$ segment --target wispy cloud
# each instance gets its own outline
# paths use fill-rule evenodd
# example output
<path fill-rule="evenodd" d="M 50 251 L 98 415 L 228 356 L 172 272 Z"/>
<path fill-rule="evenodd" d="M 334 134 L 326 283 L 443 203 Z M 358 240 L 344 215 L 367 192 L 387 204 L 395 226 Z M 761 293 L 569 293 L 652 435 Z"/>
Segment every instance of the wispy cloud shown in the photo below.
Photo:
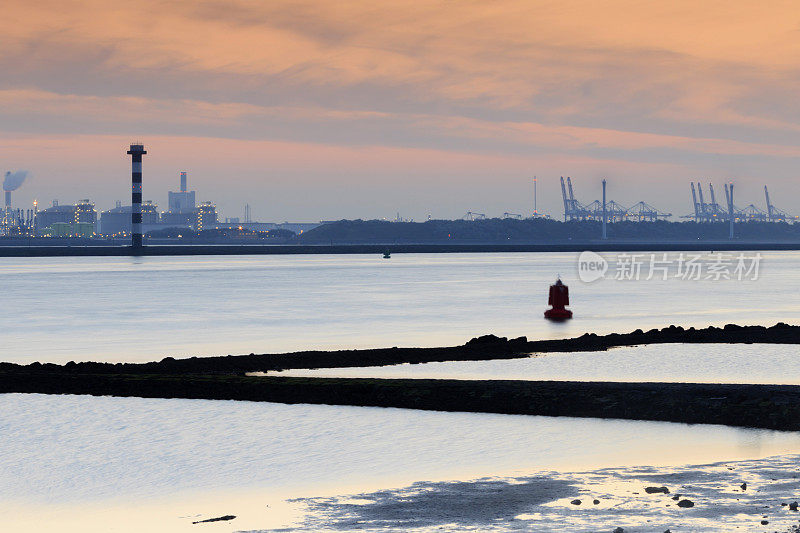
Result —
<path fill-rule="evenodd" d="M 800 146 L 746 142 L 728 139 L 683 136 L 587 127 L 554 125 L 535 122 L 491 120 L 444 115 L 292 106 L 268 106 L 231 102 L 213 102 L 185 99 L 156 99 L 130 96 L 106 97 L 56 93 L 40 90 L 0 89 L 0 115 L 7 118 L 60 117 L 70 123 L 91 120 L 97 130 L 106 127 L 112 130 L 175 128 L 185 135 L 193 135 L 197 128 L 212 129 L 219 126 L 231 136 L 256 140 L 275 140 L 282 134 L 264 122 L 301 125 L 299 136 L 303 136 L 304 128 L 326 125 L 327 135 L 321 142 L 374 146 L 376 139 L 341 132 L 346 128 L 364 126 L 368 122 L 383 131 L 400 131 L 417 142 L 406 143 L 420 148 L 439 145 L 449 139 L 454 148 L 463 151 L 511 153 L 546 148 L 552 152 L 577 153 L 590 149 L 641 150 L 664 149 L 697 153 L 783 157 L 800 157 Z M 776 121 L 761 121 L 772 127 L 800 131 L 800 126 Z M 726 116 L 721 119 L 731 123 L 754 124 L 744 116 Z M 488 142 L 492 142 L 492 150 L 480 149 Z"/>
<path fill-rule="evenodd" d="M 800 50 L 796 4 L 779 1 L 767 5 L 722 1 L 650 3 L 622 0 L 612 2 L 499 0 L 495 2 L 457 1 L 322 2 L 315 0 L 261 2 L 253 0 L 179 2 L 152 0 L 130 3 L 89 0 L 24 2 L 9 0 L 0 23 L 0 129 L 8 134 L 40 136 L 63 134 L 229 139 L 241 143 L 281 143 L 362 151 L 366 147 L 392 165 L 391 150 L 417 154 L 435 176 L 434 160 L 443 160 L 446 152 L 529 161 L 551 169 L 568 162 L 592 161 L 604 172 L 627 173 L 625 164 L 651 166 L 642 174 L 667 179 L 657 173 L 685 169 L 685 173 L 769 174 L 788 180 L 800 154 L 800 75 L 795 66 Z M 439 154 L 431 160 L 414 149 Z"/>

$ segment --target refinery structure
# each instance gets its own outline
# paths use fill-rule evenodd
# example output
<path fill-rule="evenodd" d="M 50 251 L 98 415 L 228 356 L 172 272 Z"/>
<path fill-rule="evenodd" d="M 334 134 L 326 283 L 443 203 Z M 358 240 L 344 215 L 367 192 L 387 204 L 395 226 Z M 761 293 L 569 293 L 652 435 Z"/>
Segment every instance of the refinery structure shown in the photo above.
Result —
<path fill-rule="evenodd" d="M 41 209 L 35 203 L 33 209 L 25 210 L 11 208 L 11 189 L 6 191 L 6 205 L 2 222 L 2 234 L 9 236 L 66 237 L 91 237 L 99 235 L 113 237 L 140 236 L 152 231 L 170 228 L 179 228 L 197 231 L 226 227 L 238 223 L 240 219 L 230 219 L 220 224 L 215 204 L 209 202 L 195 203 L 195 191 L 169 192 L 169 210 L 159 213 L 157 204 L 150 200 L 142 201 L 141 171 L 133 171 L 132 176 L 132 203 L 124 206 L 121 201 L 117 201 L 115 207 L 106 211 L 98 212 L 94 203 L 88 199 L 83 199 L 74 204 L 61 204 L 54 199 L 51 206 Z M 181 183 L 185 186 L 187 173 L 181 171 Z"/>
<path fill-rule="evenodd" d="M 259 231 L 282 229 L 300 233 L 316 227 L 320 223 L 288 223 L 253 222 L 250 218 L 250 205 L 245 205 L 245 219 L 231 218 L 220 220 L 216 206 L 212 201 L 196 202 L 196 191 L 188 191 L 188 172 L 182 171 L 179 175 L 179 191 L 168 191 L 168 209 L 160 213 L 156 203 L 150 200 L 143 200 L 143 156 L 147 154 L 142 143 L 133 143 L 127 153 L 131 156 L 131 202 L 128 206 L 117 200 L 114 208 L 98 213 L 95 205 L 90 199 L 83 199 L 74 204 L 61 204 L 54 199 L 51 206 L 40 209 L 36 200 L 31 209 L 20 209 L 12 207 L 12 192 L 18 189 L 28 177 L 28 171 L 6 172 L 3 184 L 5 201 L 0 224 L 0 236 L 25 238 L 38 237 L 85 238 L 130 238 L 132 246 L 141 247 L 143 235 L 157 230 L 182 229 L 196 232 L 217 229 L 233 229 Z"/>
<path fill-rule="evenodd" d="M 0 220 L 0 234 L 9 235 L 21 228 L 29 228 L 33 226 L 35 217 L 36 207 L 26 210 L 12 208 L 12 192 L 18 189 L 23 183 L 28 176 L 28 172 L 23 170 L 13 171 L 6 171 L 3 182 L 4 204 L 2 215 L 2 220 Z"/>
<path fill-rule="evenodd" d="M 325 223 L 281 223 L 253 222 L 250 217 L 250 206 L 246 204 L 244 219 L 230 218 L 221 221 L 215 204 L 211 201 L 197 202 L 197 192 L 189 189 L 189 177 L 186 171 L 179 172 L 178 191 L 168 191 L 166 211 L 159 211 L 153 200 L 144 200 L 143 175 L 143 156 L 147 154 L 142 143 L 132 143 L 127 153 L 131 158 L 131 202 L 128 206 L 117 200 L 115 207 L 99 213 L 91 200 L 83 199 L 74 204 L 60 205 L 56 199 L 48 208 L 40 209 L 35 200 L 31 209 L 13 208 L 12 193 L 21 187 L 29 176 L 27 171 L 6 172 L 3 181 L 4 205 L 0 222 L 0 236 L 24 238 L 36 237 L 129 238 L 133 247 L 141 247 L 144 235 L 161 230 L 175 229 L 196 232 L 207 230 L 244 230 L 258 232 L 283 229 L 299 234 Z M 733 222 L 795 222 L 799 219 L 772 204 L 768 189 L 764 186 L 765 209 L 751 203 L 742 208 L 734 203 L 732 182 L 724 184 L 725 204 L 718 203 L 713 185 L 709 182 L 707 198 L 700 182 L 690 182 L 692 212 L 679 218 L 701 223 L 728 222 L 733 226 Z M 597 221 L 603 223 L 603 238 L 606 239 L 606 224 L 625 221 L 650 222 L 670 219 L 672 214 L 658 209 L 645 201 L 640 201 L 628 207 L 606 197 L 606 180 L 602 179 L 602 199 L 584 203 L 576 198 L 572 178 L 561 176 L 560 181 L 564 221 Z M 536 193 L 537 178 L 533 177 L 533 216 L 527 217 L 520 213 L 504 212 L 501 219 L 550 218 L 538 211 Z M 470 221 L 486 220 L 487 214 L 469 210 L 461 219 Z M 398 216 L 395 222 L 410 222 Z"/>

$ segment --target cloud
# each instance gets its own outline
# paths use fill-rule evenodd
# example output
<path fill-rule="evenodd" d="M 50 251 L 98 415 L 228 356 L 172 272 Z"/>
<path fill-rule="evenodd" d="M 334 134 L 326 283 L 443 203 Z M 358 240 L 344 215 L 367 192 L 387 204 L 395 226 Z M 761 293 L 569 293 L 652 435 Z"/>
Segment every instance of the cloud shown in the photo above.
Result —
<path fill-rule="evenodd" d="M 505 169 L 535 166 L 569 174 L 569 164 L 582 171 L 632 176 L 634 167 L 648 180 L 686 179 L 693 174 L 769 174 L 790 180 L 800 152 L 800 75 L 795 68 L 800 45 L 795 4 L 779 1 L 764 5 L 713 0 L 700 4 L 683 0 L 664 3 L 506 0 L 342 2 L 229 0 L 110 2 L 83 0 L 25 2 L 9 0 L 0 21 L 0 127 L 6 135 L 48 139 L 70 134 L 88 138 L 126 138 L 173 139 L 219 139 L 215 145 L 240 154 L 270 146 L 304 146 L 303 157 L 327 157 L 323 147 L 371 160 L 383 156 L 385 164 L 370 166 L 377 175 L 395 167 L 445 183 L 438 170 L 447 152 L 461 158 L 470 155 Z M 316 175 L 310 163 L 297 160 L 307 180 Z M 403 159 L 419 157 L 419 167 Z"/>
<path fill-rule="evenodd" d="M 231 102 L 217 103 L 186 99 L 165 100 L 136 97 L 105 97 L 61 94 L 33 89 L 29 90 L 0 90 L 0 115 L 8 118 L 23 117 L 28 120 L 35 116 L 61 117 L 70 124 L 92 121 L 92 129 L 139 130 L 172 128 L 185 135 L 191 135 L 198 129 L 217 130 L 221 137 L 228 136 L 258 140 L 279 140 L 281 133 L 268 125 L 274 123 L 300 125 L 298 137 L 310 137 L 305 128 L 326 126 L 318 142 L 374 146 L 375 137 L 342 134 L 343 129 L 365 127 L 369 123 L 379 130 L 400 132 L 407 140 L 404 144 L 416 147 L 436 146 L 448 143 L 459 150 L 488 151 L 481 148 L 491 141 L 494 151 L 511 153 L 545 149 L 551 152 L 574 153 L 589 149 L 640 150 L 667 149 L 670 157 L 675 151 L 682 152 L 780 157 L 800 157 L 800 147 L 790 145 L 751 143 L 728 139 L 693 137 L 586 127 L 552 125 L 534 122 L 488 120 L 455 116 L 414 113 L 391 113 L 352 109 L 330 109 L 319 107 L 262 106 Z M 744 117 L 729 117 L 729 121 L 747 122 Z M 771 123 L 772 126 L 792 126 Z"/>

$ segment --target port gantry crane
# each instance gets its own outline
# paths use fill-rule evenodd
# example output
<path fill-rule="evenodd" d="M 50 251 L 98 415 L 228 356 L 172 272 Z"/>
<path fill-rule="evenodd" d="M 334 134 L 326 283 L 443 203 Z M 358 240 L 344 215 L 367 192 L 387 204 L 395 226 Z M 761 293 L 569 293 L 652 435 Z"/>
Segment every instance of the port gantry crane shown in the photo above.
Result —
<path fill-rule="evenodd" d="M 666 219 L 672 216 L 672 213 L 665 213 L 660 211 L 643 201 L 640 201 L 627 210 L 626 219 L 638 221 L 648 221 L 652 222 L 657 221 L 660 219 Z"/>
<path fill-rule="evenodd" d="M 564 220 L 603 220 L 603 206 L 601 201 L 596 200 L 585 206 L 575 199 L 571 179 L 567 177 L 566 182 L 561 176 L 561 185 L 564 208 Z M 662 212 L 642 201 L 629 208 L 625 207 L 617 202 L 611 200 L 606 202 L 606 220 L 610 222 L 616 222 L 625 220 L 650 221 L 669 218 L 673 214 Z"/>
<path fill-rule="evenodd" d="M 767 207 L 767 215 L 769 220 L 773 222 L 786 222 L 789 220 L 796 220 L 799 218 L 796 216 L 792 216 L 787 213 L 781 209 L 777 208 L 771 203 L 768 190 L 766 184 L 764 187 L 765 196 Z"/>
<path fill-rule="evenodd" d="M 724 187 L 726 198 L 726 203 L 728 206 L 728 212 L 727 217 L 728 221 L 735 221 L 737 217 L 738 208 L 735 207 L 733 196 L 733 183 L 729 184 L 725 183 Z"/>
<path fill-rule="evenodd" d="M 697 222 L 704 222 L 725 221 L 729 219 L 729 214 L 727 206 L 729 202 L 729 196 L 728 185 L 725 183 L 726 206 L 721 206 L 716 200 L 713 184 L 709 182 L 709 189 L 711 202 L 706 204 L 703 194 L 701 182 L 697 181 L 697 192 L 695 192 L 695 182 L 690 182 L 694 210 L 693 214 L 686 215 L 680 218 L 694 219 Z"/>
<path fill-rule="evenodd" d="M 682 218 L 692 218 L 696 221 L 710 222 L 714 221 L 727 220 L 728 215 L 727 209 L 717 203 L 714 190 L 712 183 L 709 183 L 710 203 L 706 203 L 704 197 L 701 183 L 698 180 L 696 191 L 694 182 L 690 182 L 694 212 L 693 214 L 683 216 Z"/>
<path fill-rule="evenodd" d="M 713 185 L 709 182 L 709 189 L 711 197 L 711 203 L 704 202 L 701 183 L 697 182 L 697 190 L 694 182 L 690 182 L 694 210 L 693 214 L 686 215 L 680 218 L 693 219 L 698 222 L 729 221 L 732 216 L 736 221 L 763 221 L 778 222 L 798 219 L 792 216 L 774 206 L 771 202 L 766 185 L 764 189 L 767 210 L 763 210 L 752 203 L 741 209 L 731 202 L 729 184 L 724 185 L 726 204 L 722 206 L 716 202 Z"/>
<path fill-rule="evenodd" d="M 570 206 L 567 197 L 565 186 L 564 178 L 565 177 L 561 176 L 560 180 L 562 195 L 564 206 L 564 220 L 566 223 L 568 215 L 570 211 Z"/>
<path fill-rule="evenodd" d="M 612 222 L 623 221 L 626 217 L 629 209 L 612 200 L 606 202 L 606 213 L 607 221 Z M 583 206 L 586 213 L 585 219 L 602 220 L 602 213 L 603 207 L 601 201 L 596 200 L 585 206 Z"/>
<path fill-rule="evenodd" d="M 699 221 L 701 217 L 699 204 L 698 204 L 696 191 L 695 189 L 694 182 L 690 182 L 694 211 L 694 217 L 696 221 Z M 693 215 L 688 215 L 682 218 L 691 218 Z M 726 194 L 727 192 L 727 186 L 726 188 Z"/>
<path fill-rule="evenodd" d="M 577 201 L 574 195 L 571 178 L 567 176 L 566 183 L 566 189 L 563 175 L 561 178 L 561 187 L 565 210 L 564 211 L 564 220 L 588 220 L 596 218 L 596 209 L 593 209 L 592 204 L 586 206 Z"/>
<path fill-rule="evenodd" d="M 774 221 L 775 219 L 774 217 L 775 213 L 774 208 L 771 204 L 767 186 L 764 186 L 765 197 L 767 208 L 767 214 L 770 221 Z M 782 220 L 785 220 L 785 217 L 782 217 Z"/>
<path fill-rule="evenodd" d="M 707 204 L 707 212 L 710 216 L 709 220 L 724 220 L 726 215 L 726 209 L 719 205 L 716 201 L 713 185 L 710 181 L 709 184 L 709 188 L 711 199 L 711 204 Z"/>
<path fill-rule="evenodd" d="M 768 218 L 765 212 L 751 203 L 744 208 L 737 208 L 733 202 L 732 193 L 733 186 L 731 183 L 730 186 L 726 185 L 726 198 L 728 198 L 729 204 L 731 207 L 732 212 L 730 216 L 734 216 L 736 221 L 764 221 Z"/>
<path fill-rule="evenodd" d="M 708 210 L 704 200 L 702 188 L 701 184 L 698 182 L 697 184 L 698 188 L 698 194 L 700 205 L 700 211 L 702 219 L 708 221 L 710 217 Z"/>
<path fill-rule="evenodd" d="M 468 221 L 482 220 L 486 219 L 486 215 L 482 213 L 478 213 L 470 211 L 468 211 L 462 218 L 462 220 L 470 220 Z"/>

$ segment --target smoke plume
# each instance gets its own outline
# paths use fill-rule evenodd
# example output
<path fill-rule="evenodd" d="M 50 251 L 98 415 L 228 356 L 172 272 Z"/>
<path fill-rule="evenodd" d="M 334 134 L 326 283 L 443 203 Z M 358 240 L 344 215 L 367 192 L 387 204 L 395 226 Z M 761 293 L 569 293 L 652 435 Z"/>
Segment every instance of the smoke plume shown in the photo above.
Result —
<path fill-rule="evenodd" d="M 13 191 L 20 187 L 28 175 L 28 171 L 24 170 L 19 170 L 12 172 L 6 172 L 4 181 L 3 182 L 3 191 Z"/>

